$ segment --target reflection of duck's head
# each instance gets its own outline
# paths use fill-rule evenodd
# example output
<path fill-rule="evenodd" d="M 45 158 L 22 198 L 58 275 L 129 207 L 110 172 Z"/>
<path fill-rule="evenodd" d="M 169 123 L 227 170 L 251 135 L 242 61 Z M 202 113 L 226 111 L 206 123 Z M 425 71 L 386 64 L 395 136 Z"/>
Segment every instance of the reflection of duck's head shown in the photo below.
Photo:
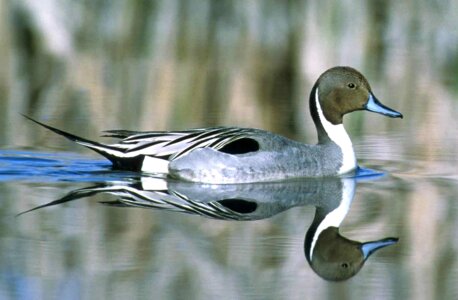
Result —
<path fill-rule="evenodd" d="M 325 199 L 321 205 L 317 205 L 316 210 L 315 217 L 306 235 L 304 246 L 305 255 L 312 269 L 321 277 L 327 280 L 336 281 L 346 280 L 358 273 L 370 255 L 381 248 L 391 245 L 397 242 L 398 238 L 387 238 L 375 241 L 361 243 L 344 237 L 339 232 L 339 226 L 347 214 L 354 196 L 355 188 L 355 179 L 342 179 L 342 189 L 336 192 L 334 199 Z"/>
<path fill-rule="evenodd" d="M 393 244 L 397 242 L 398 238 L 387 238 L 375 241 L 362 243 L 345 238 L 339 234 L 339 229 L 335 227 L 329 227 L 321 232 L 313 250 L 312 257 L 306 253 L 307 259 L 311 267 L 318 275 L 327 280 L 336 281 L 345 280 L 350 278 L 360 271 L 362 267 L 369 256 L 379 249 Z"/>

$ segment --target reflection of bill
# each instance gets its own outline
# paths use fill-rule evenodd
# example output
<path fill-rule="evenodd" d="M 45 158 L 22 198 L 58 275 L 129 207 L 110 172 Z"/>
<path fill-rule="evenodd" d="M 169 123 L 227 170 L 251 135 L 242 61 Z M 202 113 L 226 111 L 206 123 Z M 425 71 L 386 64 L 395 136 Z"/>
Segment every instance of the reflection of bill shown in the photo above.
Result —
<path fill-rule="evenodd" d="M 306 234 L 304 245 L 305 256 L 315 273 L 327 280 L 345 280 L 355 275 L 362 267 L 369 256 L 377 250 L 397 242 L 397 238 L 387 238 L 376 241 L 361 243 L 345 238 L 339 234 L 339 227 L 349 210 L 354 197 L 356 186 L 356 178 L 309 178 L 300 180 L 264 183 L 224 185 L 201 184 L 173 181 L 161 178 L 149 177 L 141 177 L 138 181 L 120 182 L 110 182 L 91 187 L 75 190 L 60 199 L 32 209 L 30 211 L 102 193 L 107 193 L 117 196 L 116 200 L 103 202 L 103 204 L 125 207 L 137 207 L 155 209 L 161 209 L 198 215 L 215 219 L 243 221 L 264 219 L 268 218 L 293 207 L 311 205 L 316 207 L 315 217 Z"/>

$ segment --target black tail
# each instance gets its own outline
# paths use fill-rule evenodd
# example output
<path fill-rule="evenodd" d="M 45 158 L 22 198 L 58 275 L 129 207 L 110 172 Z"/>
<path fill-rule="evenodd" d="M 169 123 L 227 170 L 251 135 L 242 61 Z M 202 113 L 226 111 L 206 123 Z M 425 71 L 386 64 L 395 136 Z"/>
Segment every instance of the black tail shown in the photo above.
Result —
<path fill-rule="evenodd" d="M 112 146 L 92 141 L 72 134 L 50 126 L 46 124 L 40 122 L 26 115 L 22 114 L 22 116 L 31 121 L 52 131 L 66 138 L 79 144 L 87 147 L 91 149 L 100 154 L 108 159 L 116 166 L 118 161 L 122 156 L 122 150 Z"/>
<path fill-rule="evenodd" d="M 105 191 L 106 187 L 105 185 L 101 184 L 102 185 L 98 185 L 90 187 L 80 189 L 69 192 L 68 194 L 61 198 L 36 207 L 30 209 L 17 214 L 16 217 L 18 217 L 24 214 L 37 210 L 47 207 L 53 206 L 80 199 L 92 196 Z"/>

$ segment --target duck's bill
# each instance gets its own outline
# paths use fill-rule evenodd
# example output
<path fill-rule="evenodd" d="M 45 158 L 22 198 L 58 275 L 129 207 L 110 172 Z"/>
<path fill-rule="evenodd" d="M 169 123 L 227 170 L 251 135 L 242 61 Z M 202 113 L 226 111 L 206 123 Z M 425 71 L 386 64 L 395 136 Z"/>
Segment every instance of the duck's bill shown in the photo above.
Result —
<path fill-rule="evenodd" d="M 365 260 L 372 254 L 376 251 L 387 246 L 394 244 L 398 241 L 398 238 L 385 238 L 385 239 L 369 242 L 363 243 L 361 246 L 361 250 L 363 253 L 364 260 Z"/>
<path fill-rule="evenodd" d="M 400 113 L 384 105 L 376 98 L 371 93 L 367 102 L 364 107 L 364 109 L 373 112 L 385 115 L 394 118 L 403 118 L 403 115 Z"/>

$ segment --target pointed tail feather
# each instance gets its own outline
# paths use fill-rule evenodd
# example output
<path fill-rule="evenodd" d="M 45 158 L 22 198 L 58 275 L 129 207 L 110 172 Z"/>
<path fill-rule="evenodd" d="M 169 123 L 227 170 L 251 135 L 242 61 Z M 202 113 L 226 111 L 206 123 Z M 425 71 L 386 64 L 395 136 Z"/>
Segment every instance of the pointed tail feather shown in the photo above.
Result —
<path fill-rule="evenodd" d="M 69 192 L 68 194 L 61 198 L 47 203 L 42 205 L 37 206 L 25 211 L 21 212 L 16 215 L 16 217 L 18 217 L 24 214 L 37 210 L 47 207 L 53 206 L 61 204 L 79 199 L 91 196 L 96 194 L 100 192 L 101 189 L 102 191 L 104 187 L 105 186 L 101 185 L 100 186 L 96 186 L 85 188 L 80 189 Z"/>
<path fill-rule="evenodd" d="M 87 147 L 93 150 L 102 155 L 108 159 L 114 164 L 118 163 L 117 162 L 116 158 L 121 157 L 123 152 L 120 149 L 104 144 L 89 140 L 72 134 L 40 122 L 26 115 L 22 114 L 22 116 L 29 120 L 54 132 L 70 140 L 79 144 Z"/>

